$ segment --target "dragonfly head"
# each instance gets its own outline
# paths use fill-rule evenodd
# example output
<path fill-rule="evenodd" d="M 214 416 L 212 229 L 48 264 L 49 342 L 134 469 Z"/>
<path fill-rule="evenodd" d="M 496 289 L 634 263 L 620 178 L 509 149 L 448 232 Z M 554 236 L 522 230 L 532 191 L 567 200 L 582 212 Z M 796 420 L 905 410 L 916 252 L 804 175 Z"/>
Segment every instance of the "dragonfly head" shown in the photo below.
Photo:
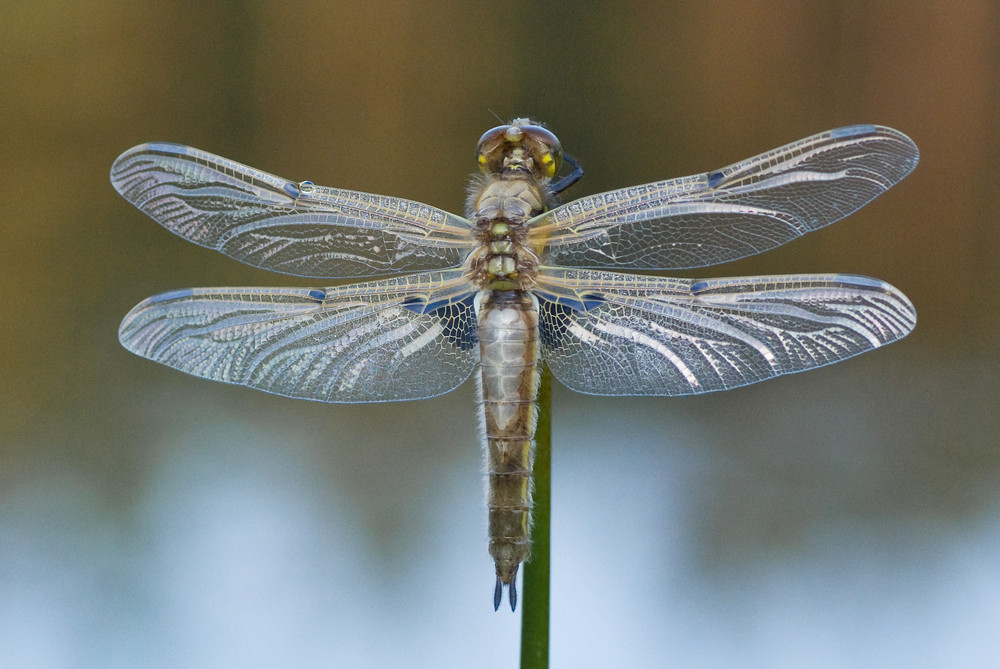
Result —
<path fill-rule="evenodd" d="M 525 118 L 519 118 L 506 125 L 497 126 L 484 133 L 480 139 L 477 150 L 477 159 L 482 171 L 489 174 L 499 174 L 505 172 L 521 172 L 530 174 L 537 178 L 551 179 L 560 169 L 562 158 L 561 144 L 554 134 L 539 124 Z"/>

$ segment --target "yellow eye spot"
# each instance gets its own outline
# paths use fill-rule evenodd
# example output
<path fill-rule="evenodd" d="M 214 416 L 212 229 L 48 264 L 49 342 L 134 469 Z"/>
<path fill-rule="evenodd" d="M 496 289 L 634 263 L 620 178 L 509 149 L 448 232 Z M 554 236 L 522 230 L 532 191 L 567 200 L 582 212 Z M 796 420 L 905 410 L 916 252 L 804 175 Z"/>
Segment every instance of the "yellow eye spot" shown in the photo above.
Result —
<path fill-rule="evenodd" d="M 485 156 L 481 152 L 478 156 L 478 162 L 481 168 L 485 168 L 487 163 L 487 160 Z"/>
<path fill-rule="evenodd" d="M 542 165 L 544 166 L 546 175 L 551 178 L 555 174 L 556 168 L 554 159 L 551 153 L 546 153 L 542 156 L 541 161 Z"/>

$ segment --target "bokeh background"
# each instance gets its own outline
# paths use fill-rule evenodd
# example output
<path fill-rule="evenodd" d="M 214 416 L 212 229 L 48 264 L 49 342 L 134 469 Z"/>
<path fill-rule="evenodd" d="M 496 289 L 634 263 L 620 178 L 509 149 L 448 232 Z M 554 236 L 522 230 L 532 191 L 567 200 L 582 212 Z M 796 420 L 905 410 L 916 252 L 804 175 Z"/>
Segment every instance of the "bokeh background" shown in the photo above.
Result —
<path fill-rule="evenodd" d="M 992 1 L 600 3 L 338 2 L 162 2 L 7 0 L 0 9 L 0 181 L 4 202 L 0 272 L 0 666 L 11 667 L 514 666 L 520 616 L 492 611 L 493 568 L 486 551 L 482 469 L 471 383 L 437 400 L 376 406 L 333 406 L 294 401 L 186 376 L 128 354 L 116 341 L 117 322 L 141 298 L 175 287 L 310 284 L 248 267 L 172 236 L 121 199 L 107 181 L 113 158 L 134 144 L 155 139 L 191 144 L 289 178 L 402 196 L 460 212 L 477 137 L 500 118 L 528 115 L 546 121 L 588 172 L 571 196 L 717 168 L 825 129 L 860 122 L 884 123 L 909 133 L 923 151 L 916 173 L 861 212 L 829 228 L 761 256 L 686 275 L 846 272 L 878 276 L 904 290 L 918 308 L 918 329 L 902 342 L 839 365 L 722 394 L 678 399 L 587 398 L 557 387 L 554 398 L 552 666 L 1000 667 L 1000 327 L 997 217 L 1000 66 L 1000 5 Z"/>

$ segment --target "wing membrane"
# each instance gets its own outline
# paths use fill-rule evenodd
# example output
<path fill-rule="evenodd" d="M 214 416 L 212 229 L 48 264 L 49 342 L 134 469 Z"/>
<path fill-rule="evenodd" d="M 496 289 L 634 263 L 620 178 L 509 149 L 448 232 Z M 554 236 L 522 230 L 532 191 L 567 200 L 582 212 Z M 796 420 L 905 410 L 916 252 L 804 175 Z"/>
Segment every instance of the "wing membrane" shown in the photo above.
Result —
<path fill-rule="evenodd" d="M 475 363 L 475 320 L 471 293 L 459 271 L 413 275 L 328 289 L 272 288 L 185 289 L 152 297 L 137 305 L 123 320 L 118 334 L 123 345 L 134 353 L 199 377 L 252 387 L 284 396 L 337 403 L 396 401 L 432 397 L 454 389 L 470 376 Z"/>
<path fill-rule="evenodd" d="M 415 201 L 354 191 L 320 187 L 307 182 L 293 182 L 191 147 L 164 143 L 138 145 L 122 154 L 112 166 L 111 179 L 116 191 L 162 225 L 181 237 L 257 267 L 300 276 L 323 278 L 364 276 L 455 267 L 462 261 L 472 244 L 466 219 Z"/>
<path fill-rule="evenodd" d="M 574 267 L 650 269 L 674 269 L 699 267 L 725 262 L 766 251 L 838 220 L 859 209 L 906 176 L 916 166 L 919 155 L 916 145 L 903 133 L 881 126 L 848 126 L 809 137 L 717 171 L 621 189 L 575 200 L 532 219 L 532 239 L 537 246 L 548 249 L 543 262 Z"/>
<path fill-rule="evenodd" d="M 598 395 L 688 395 L 728 389 L 829 364 L 900 339 L 914 328 L 916 315 L 912 305 L 900 291 L 880 280 L 850 275 L 795 275 L 698 280 L 650 277 L 603 272 L 545 268 L 535 294 L 539 296 L 543 356 L 557 379 L 575 391 Z"/>

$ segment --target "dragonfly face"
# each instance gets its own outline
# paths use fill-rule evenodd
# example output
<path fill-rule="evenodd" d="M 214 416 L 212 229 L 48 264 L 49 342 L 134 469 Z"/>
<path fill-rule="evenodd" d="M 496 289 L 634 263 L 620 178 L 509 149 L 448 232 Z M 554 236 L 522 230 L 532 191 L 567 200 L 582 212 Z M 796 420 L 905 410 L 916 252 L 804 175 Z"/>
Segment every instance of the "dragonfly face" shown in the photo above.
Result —
<path fill-rule="evenodd" d="M 505 171 L 518 170 L 531 175 L 537 180 L 554 178 L 561 165 L 562 153 L 560 144 L 555 135 L 543 127 L 532 123 L 527 119 L 515 119 L 511 124 L 498 126 L 486 132 L 479 140 L 477 151 L 478 163 L 485 174 L 500 174 Z"/>
<path fill-rule="evenodd" d="M 539 364 L 544 360 L 558 380 L 577 392 L 599 395 L 682 395 L 724 390 L 836 362 L 904 337 L 915 325 L 915 309 L 902 293 L 881 280 L 851 275 L 820 274 L 704 279 L 649 277 L 606 270 L 698 268 L 763 252 L 851 214 L 906 176 L 918 162 L 917 146 L 899 131 L 872 125 L 850 126 L 821 133 L 730 166 L 702 174 L 624 188 L 559 205 L 558 194 L 583 174 L 550 131 L 525 118 L 485 132 L 476 152 L 483 176 L 473 183 L 464 218 L 414 201 L 287 180 L 194 148 L 162 143 L 140 145 L 123 153 L 112 166 L 111 183 L 127 199 L 175 234 L 257 267 L 313 278 L 397 275 L 390 278 L 330 288 L 214 288 L 177 290 L 146 299 L 125 316 L 118 333 L 123 346 L 140 355 L 203 378 L 248 386 L 284 396 L 336 403 L 400 401 L 433 397 L 459 387 L 477 369 L 489 476 L 490 552 L 496 564 L 495 607 L 506 585 L 514 608 L 517 566 L 530 556 L 530 483 Z M 575 170 L 555 182 L 564 158 Z"/>

